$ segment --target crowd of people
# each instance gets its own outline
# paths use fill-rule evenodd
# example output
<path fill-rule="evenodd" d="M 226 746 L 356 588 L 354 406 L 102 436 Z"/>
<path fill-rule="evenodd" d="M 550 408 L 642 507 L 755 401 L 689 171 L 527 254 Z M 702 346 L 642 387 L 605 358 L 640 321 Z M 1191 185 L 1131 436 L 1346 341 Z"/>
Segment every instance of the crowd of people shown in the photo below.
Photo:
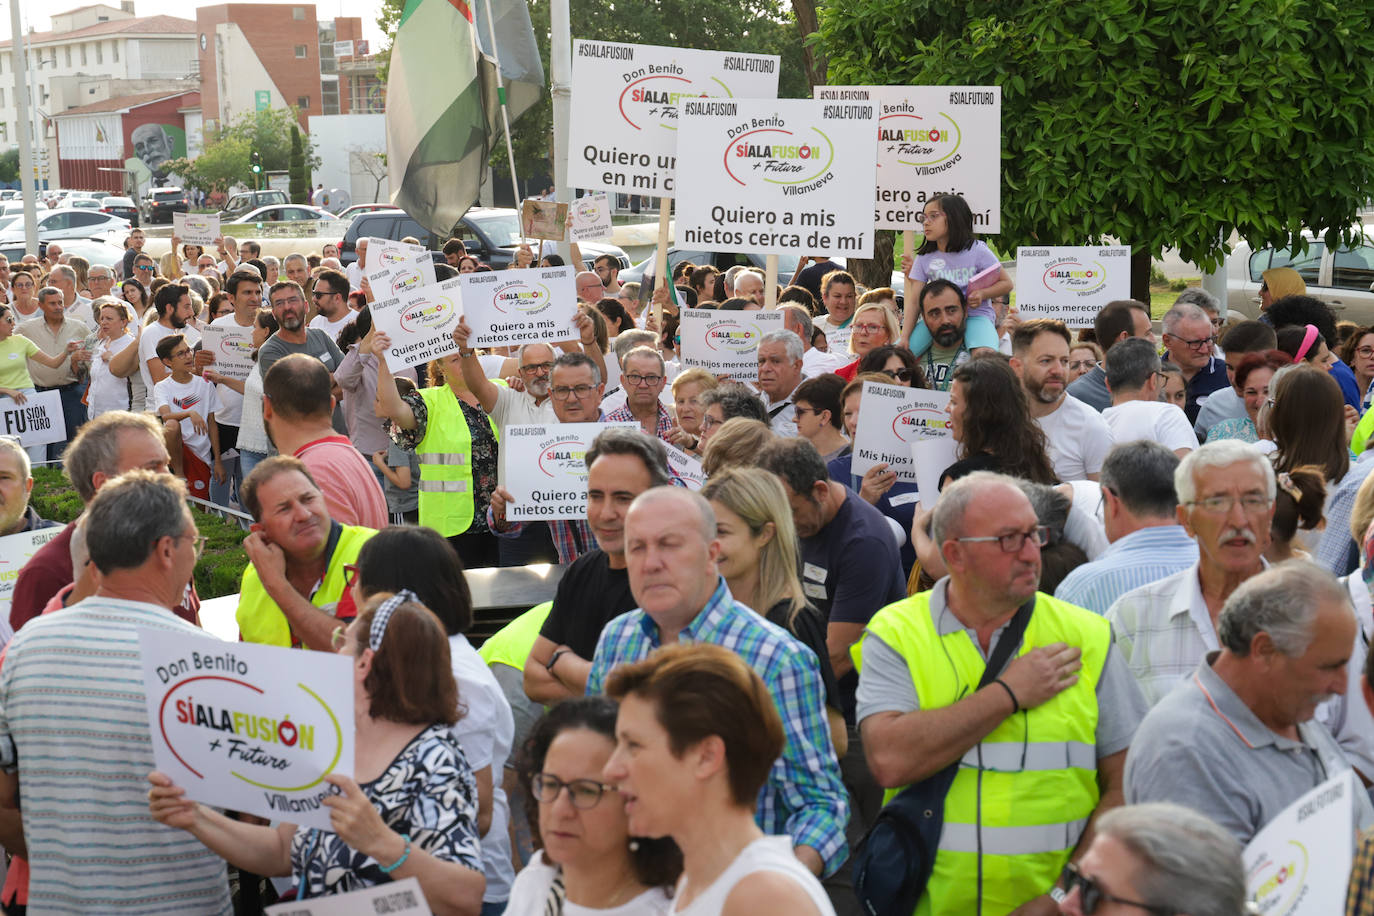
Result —
<path fill-rule="evenodd" d="M 307 899 L 414 877 L 437 914 L 896 913 L 878 900 L 895 881 L 915 914 L 1240 914 L 1248 910 L 1241 848 L 1291 803 L 1333 776 L 1353 771 L 1357 829 L 1374 828 L 1374 664 L 1368 653 L 1374 573 L 1373 329 L 1343 326 L 1289 268 L 1268 270 L 1260 320 L 1229 318 L 1207 292 L 1187 289 L 1155 325 L 1146 303 L 1114 300 L 1085 329 L 1016 315 L 1011 277 L 977 235 L 963 199 L 943 194 L 925 204 L 925 245 L 907 263 L 915 299 L 863 286 L 839 264 L 810 256 L 771 298 L 760 271 L 681 263 L 653 294 L 620 282 L 614 256 L 577 264 L 577 338 L 479 351 L 461 321 L 451 353 L 418 370 L 388 364 L 389 337 L 371 321 L 366 243 L 345 270 L 334 249 L 275 258 L 226 236 L 211 252 L 180 242 L 156 260 L 135 231 L 122 265 L 93 267 L 57 252 L 0 267 L 1 396 L 61 392 L 68 441 L 29 449 L 0 438 L 0 535 L 51 526 L 28 506 L 32 462 L 59 460 L 86 509 L 33 554 L 15 583 L 0 682 L 0 842 L 11 858 L 1 899 L 8 912 L 226 913 L 252 899 Z M 211 809 L 153 767 L 136 629 L 197 630 L 200 604 L 191 576 L 202 548 L 187 496 L 250 516 L 236 618 L 243 641 L 348 656 L 357 693 L 355 777 L 332 776 L 329 831 Z M 956 454 L 927 494 L 884 463 L 857 474 L 853 439 L 873 385 L 943 390 Z M 545 522 L 515 521 L 502 442 L 511 425 L 612 422 L 586 449 L 586 516 Z M 678 307 L 754 311 L 773 298 L 785 321 L 758 343 L 757 374 L 731 378 L 681 366 Z M 475 614 L 465 569 L 561 563 L 557 592 L 476 647 L 466 639 Z M 212 323 L 251 329 L 254 366 L 245 379 L 225 375 L 199 336 Z M 1365 840 L 1350 885 L 1350 914 L 1374 913 L 1374 839 Z M 890 858 L 891 824 L 925 837 L 917 862 Z M 437 275 L 490 270 L 449 239 Z M 700 462 L 704 485 L 680 473 L 682 455 Z"/>

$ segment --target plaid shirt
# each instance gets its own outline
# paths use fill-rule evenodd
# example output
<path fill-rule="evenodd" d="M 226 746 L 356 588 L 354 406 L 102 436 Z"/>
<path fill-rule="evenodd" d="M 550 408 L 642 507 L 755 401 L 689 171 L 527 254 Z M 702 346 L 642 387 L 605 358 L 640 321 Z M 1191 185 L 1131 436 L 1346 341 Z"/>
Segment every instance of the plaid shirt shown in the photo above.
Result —
<path fill-rule="evenodd" d="M 657 418 L 655 434 L 660 440 L 669 441 L 669 433 L 674 425 L 673 419 L 661 402 L 657 402 Z M 603 421 L 609 423 L 624 422 L 639 423 L 638 419 L 631 412 L 628 403 L 604 416 Z"/>
<path fill-rule="evenodd" d="M 722 577 L 702 611 L 678 634 L 680 643 L 713 643 L 735 652 L 759 674 L 777 704 L 786 740 L 782 755 L 775 762 L 759 797 L 756 819 L 761 829 L 769 835 L 789 835 L 794 845 L 814 848 L 823 860 L 825 874 L 833 873 L 848 857 L 845 835 L 849 806 L 829 732 L 818 662 L 815 656 L 783 630 L 734 600 Z M 661 644 L 658 626 L 643 610 L 637 609 L 613 619 L 601 633 L 587 682 L 587 694 L 602 694 L 608 673 L 620 664 L 642 660 Z"/>
<path fill-rule="evenodd" d="M 1374 916 L 1374 830 L 1363 835 L 1359 843 L 1352 870 L 1346 904 L 1346 916 Z"/>

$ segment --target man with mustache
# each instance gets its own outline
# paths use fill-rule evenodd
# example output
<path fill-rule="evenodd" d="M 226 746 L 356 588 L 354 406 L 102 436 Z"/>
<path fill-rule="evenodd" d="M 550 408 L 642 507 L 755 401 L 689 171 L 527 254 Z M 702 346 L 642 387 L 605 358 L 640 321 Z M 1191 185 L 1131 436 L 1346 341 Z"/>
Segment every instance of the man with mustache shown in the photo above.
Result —
<path fill-rule="evenodd" d="M 1329 572 L 1295 559 L 1271 568 L 1239 586 L 1224 604 L 1216 624 L 1220 648 L 1211 650 L 1182 682 L 1147 715 L 1132 741 L 1125 768 L 1126 804 L 1159 801 L 1175 802 L 1207 815 L 1244 844 L 1299 797 L 1350 767 L 1342 748 L 1314 715 L 1327 698 L 1344 694 L 1358 628 L 1346 587 Z M 1366 829 L 1374 820 L 1366 793 L 1354 792 L 1357 827 Z M 1231 520 L 1238 528 L 1245 523 L 1238 514 Z M 1259 491 L 1241 491 L 1255 497 Z"/>
<path fill-rule="evenodd" d="M 1028 399 L 1031 414 L 1045 433 L 1047 452 L 1056 474 L 1063 481 L 1098 480 L 1104 459 L 1113 446 L 1112 433 L 1105 420 L 1091 407 L 1067 394 L 1069 356 L 1072 340 L 1070 333 L 1062 322 L 1049 319 L 1035 319 L 1022 323 L 1012 335 L 1012 357 L 1009 364 L 1020 377 Z"/>

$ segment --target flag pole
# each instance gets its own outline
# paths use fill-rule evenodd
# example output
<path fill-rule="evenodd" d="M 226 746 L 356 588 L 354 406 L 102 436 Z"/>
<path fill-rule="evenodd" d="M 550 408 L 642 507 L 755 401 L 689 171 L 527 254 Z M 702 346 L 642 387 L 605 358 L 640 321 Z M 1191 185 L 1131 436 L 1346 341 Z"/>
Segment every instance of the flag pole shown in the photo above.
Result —
<path fill-rule="evenodd" d="M 488 29 L 491 46 L 491 55 L 495 63 L 498 97 L 501 112 L 512 185 L 514 206 L 520 207 L 522 199 L 517 180 L 506 94 L 503 77 L 501 71 L 499 52 L 496 37 L 491 0 L 483 0 L 488 19 Z"/>

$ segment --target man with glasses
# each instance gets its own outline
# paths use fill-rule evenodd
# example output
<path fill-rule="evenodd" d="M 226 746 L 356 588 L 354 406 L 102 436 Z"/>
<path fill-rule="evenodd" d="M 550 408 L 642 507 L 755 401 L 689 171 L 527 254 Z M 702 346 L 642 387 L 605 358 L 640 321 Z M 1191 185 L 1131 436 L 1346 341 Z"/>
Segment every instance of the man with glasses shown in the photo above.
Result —
<path fill-rule="evenodd" d="M 605 291 L 604 295 L 610 297 L 618 297 L 621 287 L 618 281 L 618 275 L 620 268 L 620 263 L 616 256 L 609 254 L 603 254 L 596 257 L 594 261 L 594 269 Z"/>
<path fill-rule="evenodd" d="M 601 299 L 606 297 L 606 290 L 598 274 L 592 271 L 582 271 L 577 273 L 575 278 L 576 294 L 579 301 L 593 305 Z"/>
<path fill-rule="evenodd" d="M 777 435 L 784 437 L 797 437 L 796 407 L 792 397 L 804 378 L 803 344 L 797 334 L 790 330 L 783 329 L 770 332 L 761 338 L 758 347 L 758 389 L 765 396 L 770 426 Z"/>
<path fill-rule="evenodd" d="M 133 273 L 132 278 L 138 280 L 144 287 L 145 296 L 150 295 L 150 287 L 152 283 L 158 276 L 156 262 L 151 256 L 139 253 L 133 262 Z"/>
<path fill-rule="evenodd" d="M 935 506 L 931 533 L 949 572 L 933 588 L 881 609 L 868 624 L 861 645 L 857 713 L 870 767 L 889 801 L 903 788 L 956 766 L 944 804 L 942 830 L 923 907 L 936 900 L 940 912 L 1055 913 L 1049 893 L 1096 815 L 1121 804 L 1127 750 L 1146 708 L 1138 687 L 1112 644 L 1111 627 L 1098 615 L 1037 592 L 1046 532 L 1014 478 L 977 471 L 947 486 Z M 992 654 L 1013 659 L 998 672 L 985 672 Z M 998 646 L 1010 632 L 1013 645 Z"/>
<path fill-rule="evenodd" d="M 155 394 L 155 385 L 168 376 L 168 369 L 157 355 L 157 344 L 164 338 L 172 334 L 183 334 L 192 348 L 200 343 L 200 333 L 189 324 L 194 314 L 189 287 L 178 283 L 169 283 L 158 290 L 153 300 L 158 317 L 156 321 L 146 326 L 138 340 L 140 371 L 147 393 L 147 399 L 144 409 L 151 413 L 156 413 Z"/>
<path fill-rule="evenodd" d="M 1106 358 L 1107 383 L 1113 398 L 1112 406 L 1101 413 L 1116 442 L 1128 443 L 1143 439 L 1163 444 L 1181 458 L 1197 447 L 1198 442 L 1191 424 L 1179 406 L 1159 400 L 1165 381 L 1161 373 L 1161 361 L 1153 343 L 1143 339 L 1133 338 L 1115 345 Z"/>
<path fill-rule="evenodd" d="M 1163 339 L 1169 363 L 1182 373 L 1186 386 L 1185 412 L 1190 422 L 1196 422 L 1201 406 L 1212 393 L 1230 387 L 1225 361 L 1215 357 L 1216 333 L 1206 312 L 1191 303 L 1177 303 L 1162 317 Z"/>
<path fill-rule="evenodd" d="M 661 355 L 651 347 L 639 346 L 629 351 L 622 361 L 621 383 L 627 394 L 626 404 L 606 415 L 606 422 L 638 422 L 646 434 L 669 442 L 674 424 L 672 417 L 660 400 L 667 379 L 665 365 Z"/>
<path fill-rule="evenodd" d="M 102 265 L 95 265 L 88 270 L 88 286 L 92 300 L 111 295 L 114 284 L 114 274 L 112 268 Z"/>
<path fill-rule="evenodd" d="M 318 314 L 311 320 L 309 327 L 323 331 L 332 339 L 336 339 L 343 327 L 353 322 L 358 314 L 348 305 L 349 285 L 346 277 L 338 271 L 326 270 L 320 273 L 316 279 L 311 295 Z"/>
<path fill-rule="evenodd" d="M 1009 365 L 1019 375 L 1029 403 L 1030 413 L 1045 433 L 1047 453 L 1058 477 L 1061 481 L 1097 480 L 1103 460 L 1114 443 L 1111 430 L 1099 414 L 1085 403 L 1067 395 L 1068 367 L 1072 336 L 1062 322 L 1049 319 L 1034 319 L 1021 323 L 1012 334 L 1012 357 Z"/>

